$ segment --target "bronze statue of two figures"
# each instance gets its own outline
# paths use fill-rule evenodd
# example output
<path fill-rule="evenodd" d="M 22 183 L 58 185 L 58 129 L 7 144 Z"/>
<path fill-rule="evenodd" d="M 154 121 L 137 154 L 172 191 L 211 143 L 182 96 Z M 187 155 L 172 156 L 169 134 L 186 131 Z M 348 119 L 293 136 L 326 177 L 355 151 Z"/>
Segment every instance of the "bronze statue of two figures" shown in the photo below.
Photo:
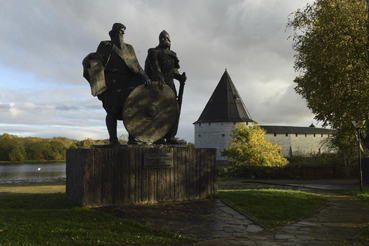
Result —
<path fill-rule="evenodd" d="M 182 101 L 183 90 L 186 79 L 186 73 L 178 73 L 179 63 L 176 53 L 170 50 L 171 41 L 169 35 L 166 31 L 162 31 L 159 36 L 159 46 L 149 49 L 145 64 L 145 71 L 141 68 L 134 51 L 133 47 L 129 44 L 124 43 L 124 33 L 126 28 L 123 24 L 115 23 L 109 33 L 111 40 L 101 42 L 96 52 L 88 55 L 82 62 L 84 70 L 83 75 L 90 84 L 92 95 L 99 97 L 106 112 L 106 124 L 109 134 L 110 145 L 113 147 L 120 146 L 117 137 L 117 121 L 122 120 L 129 134 L 128 144 L 142 143 L 149 144 L 175 144 L 179 143 L 174 138 L 177 132 Z M 178 94 L 173 79 L 178 80 L 180 84 Z"/>

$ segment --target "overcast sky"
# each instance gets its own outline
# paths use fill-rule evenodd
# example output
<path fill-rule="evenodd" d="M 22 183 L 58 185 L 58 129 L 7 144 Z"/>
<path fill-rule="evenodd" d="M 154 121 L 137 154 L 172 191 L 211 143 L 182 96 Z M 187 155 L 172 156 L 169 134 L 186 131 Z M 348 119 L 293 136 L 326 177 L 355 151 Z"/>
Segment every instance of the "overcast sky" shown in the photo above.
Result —
<path fill-rule="evenodd" d="M 86 138 L 107 139 L 108 135 L 105 125 L 105 113 L 99 100 L 91 95 L 89 84 L 82 76 L 82 60 L 88 54 L 95 51 L 101 40 L 109 40 L 108 33 L 115 22 L 123 23 L 127 28 L 125 34 L 125 42 L 133 45 L 142 68 L 149 48 L 157 46 L 159 33 L 164 29 L 170 34 L 172 42 L 171 49 L 177 53 L 181 67 L 180 72 L 186 72 L 188 78 L 185 87 L 181 118 L 177 137 L 194 142 L 194 123 L 200 115 L 226 68 L 241 96 L 253 120 L 263 125 L 309 126 L 312 122 L 314 117 L 306 106 L 305 100 L 295 93 L 293 80 L 296 75 L 293 68 L 294 59 L 291 40 L 286 40 L 291 33 L 285 27 L 290 13 L 306 6 L 309 0 L 193 0 L 189 1 L 179 0 L 106 0 L 102 1 L 84 0 L 65 0 L 61 1 L 41 0 L 0 0 L 0 34 L 0 134 L 7 133 L 23 137 L 36 136 L 47 138 L 60 136 L 82 140 Z M 127 133 L 122 124 L 118 124 L 118 135 Z"/>

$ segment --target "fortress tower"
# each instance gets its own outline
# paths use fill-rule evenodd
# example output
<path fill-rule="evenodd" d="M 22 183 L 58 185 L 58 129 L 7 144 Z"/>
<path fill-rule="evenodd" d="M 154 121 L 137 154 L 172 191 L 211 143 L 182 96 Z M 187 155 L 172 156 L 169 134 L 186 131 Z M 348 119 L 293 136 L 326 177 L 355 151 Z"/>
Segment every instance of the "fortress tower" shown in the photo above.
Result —
<path fill-rule="evenodd" d="M 221 156 L 221 151 L 228 149 L 228 147 L 232 140 L 232 132 L 233 126 L 236 126 L 240 123 L 248 124 L 253 122 L 249 113 L 242 100 L 226 69 L 217 86 L 197 121 L 193 123 L 195 126 L 195 148 L 217 148 L 217 161 L 219 165 L 225 164 L 227 162 L 227 158 Z"/>
<path fill-rule="evenodd" d="M 217 149 L 217 155 L 216 157 L 218 165 L 226 165 L 227 161 L 226 157 L 221 156 L 222 151 L 227 150 L 232 140 L 232 133 L 233 127 L 241 123 L 249 126 L 253 121 L 226 69 L 199 118 L 194 124 L 195 128 L 195 148 L 213 148 Z M 330 129 L 319 128 L 312 125 L 309 127 L 266 125 L 260 125 L 260 127 L 266 130 L 265 138 L 269 140 L 272 144 L 277 144 L 282 147 L 281 154 L 286 157 L 296 155 L 304 155 L 312 153 L 327 153 L 335 150 L 329 149 L 329 142 L 336 130 Z"/>

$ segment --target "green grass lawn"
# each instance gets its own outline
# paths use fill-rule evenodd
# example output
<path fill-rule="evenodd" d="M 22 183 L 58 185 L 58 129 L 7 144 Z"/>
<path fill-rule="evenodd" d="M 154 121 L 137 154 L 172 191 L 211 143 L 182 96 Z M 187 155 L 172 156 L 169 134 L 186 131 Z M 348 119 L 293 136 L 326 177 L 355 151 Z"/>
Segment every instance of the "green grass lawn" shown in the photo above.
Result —
<path fill-rule="evenodd" d="M 190 241 L 188 239 L 172 234 L 152 229 L 142 225 L 117 218 L 115 216 L 97 212 L 91 209 L 79 206 L 67 199 L 65 193 L 56 193 L 52 194 L 42 194 L 20 195 L 4 196 L 0 197 L 0 245 L 104 245 L 139 244 L 155 243 L 168 244 L 176 242 Z"/>
<path fill-rule="evenodd" d="M 243 189 L 239 190 L 222 190 L 218 192 L 218 196 L 268 228 L 274 228 L 291 222 L 297 220 L 314 212 L 318 209 L 323 207 L 327 203 L 325 198 L 319 195 L 299 191 L 268 189 Z"/>
<path fill-rule="evenodd" d="M 65 193 L 55 193 L 53 194 L 37 194 L 0 196 L 0 245 L 96 245 L 151 244 L 158 243 L 166 245 L 177 242 L 188 242 L 192 240 L 172 234 L 152 229 L 143 225 L 125 220 L 84 207 L 79 206 L 65 198 Z M 272 228 L 286 224 L 311 214 L 326 204 L 325 198 L 318 195 L 299 191 L 268 189 L 243 189 L 238 190 L 219 190 L 219 197 L 231 204 L 267 227 Z M 363 193 L 357 194 L 353 191 L 353 195 L 369 200 L 369 193 Z"/>
<path fill-rule="evenodd" d="M 362 200 L 366 202 L 369 202 L 369 190 L 357 191 L 359 190 L 341 190 L 343 191 L 338 191 L 343 194 L 352 196 L 358 199 Z"/>

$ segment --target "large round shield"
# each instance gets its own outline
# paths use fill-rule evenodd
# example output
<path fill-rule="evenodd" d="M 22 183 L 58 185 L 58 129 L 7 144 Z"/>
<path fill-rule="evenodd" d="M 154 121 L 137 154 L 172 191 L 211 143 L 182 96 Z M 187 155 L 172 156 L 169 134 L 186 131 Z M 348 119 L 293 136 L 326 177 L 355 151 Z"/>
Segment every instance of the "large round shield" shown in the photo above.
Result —
<path fill-rule="evenodd" d="M 164 84 L 161 88 L 157 82 L 152 82 L 151 86 L 148 88 L 143 85 L 139 86 L 133 90 L 126 100 L 123 109 L 123 122 L 128 132 L 139 141 L 150 144 L 164 137 L 173 125 L 178 115 L 178 105 L 175 94 L 170 87 Z"/>

